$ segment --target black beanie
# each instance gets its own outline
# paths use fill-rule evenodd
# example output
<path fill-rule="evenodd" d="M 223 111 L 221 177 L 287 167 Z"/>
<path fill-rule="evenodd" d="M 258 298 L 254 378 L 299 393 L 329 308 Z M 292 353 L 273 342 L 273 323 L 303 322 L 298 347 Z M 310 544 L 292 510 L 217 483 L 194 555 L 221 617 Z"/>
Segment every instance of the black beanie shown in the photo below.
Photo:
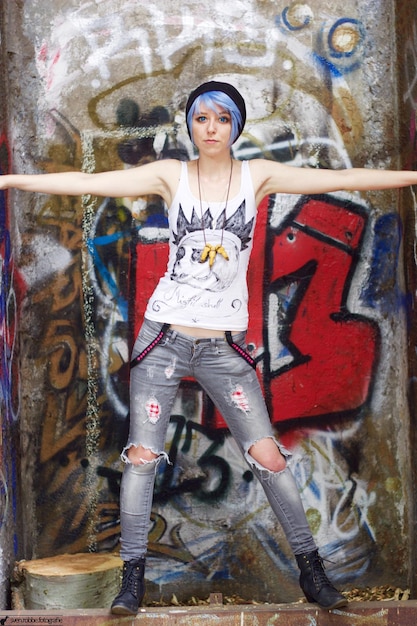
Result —
<path fill-rule="evenodd" d="M 238 136 L 241 134 L 246 120 L 246 108 L 244 99 L 235 87 L 228 83 L 216 81 L 209 81 L 198 86 L 195 90 L 191 92 L 187 101 L 185 114 L 187 119 L 190 108 L 196 99 L 201 95 L 208 92 L 219 91 L 228 95 L 235 104 L 241 113 L 242 121 L 238 128 L 239 132 Z M 187 125 L 188 131 L 190 135 L 190 130 Z"/>

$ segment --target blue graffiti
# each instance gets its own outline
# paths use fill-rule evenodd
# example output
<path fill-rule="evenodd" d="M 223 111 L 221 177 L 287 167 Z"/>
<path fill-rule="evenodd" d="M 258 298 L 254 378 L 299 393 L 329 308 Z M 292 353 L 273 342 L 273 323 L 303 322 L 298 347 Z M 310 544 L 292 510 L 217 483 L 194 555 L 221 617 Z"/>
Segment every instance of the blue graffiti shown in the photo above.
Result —
<path fill-rule="evenodd" d="M 375 224 L 370 273 L 369 277 L 361 291 L 361 298 L 368 307 L 377 308 L 383 313 L 397 313 L 405 304 L 405 296 L 401 291 L 397 280 L 400 248 L 402 236 L 402 227 L 400 217 L 396 214 L 391 213 L 380 217 Z"/>
<path fill-rule="evenodd" d="M 330 26 L 327 20 L 322 22 L 315 37 L 315 44 L 311 52 L 305 53 L 311 55 L 314 62 L 334 78 L 339 78 L 358 69 L 362 60 L 366 38 L 366 34 L 363 24 L 356 19 L 346 17 L 335 20 Z M 311 27 L 314 22 L 314 15 L 310 7 L 304 6 L 297 9 L 287 7 L 275 19 L 275 24 L 284 35 L 296 37 L 299 32 Z"/>
<path fill-rule="evenodd" d="M 294 20 L 289 19 L 289 11 L 290 7 L 286 7 L 283 11 L 281 15 L 283 23 L 288 30 L 293 31 L 302 30 L 311 23 L 313 15 L 310 11 L 306 10 L 302 13 L 296 23 Z M 277 17 L 277 22 L 279 19 Z"/>
<path fill-rule="evenodd" d="M 0 241 L 1 259 L 0 316 L 0 333 L 2 340 L 0 355 L 0 404 L 2 408 L 2 441 L 10 441 L 10 434 L 15 418 L 15 414 L 13 402 L 13 385 L 17 383 L 12 378 L 12 369 L 15 331 L 13 331 L 16 321 L 15 319 L 10 320 L 11 310 L 14 315 L 15 313 L 11 304 L 14 298 L 12 281 L 13 273 L 10 235 L 7 222 L 7 205 L 6 194 L 3 190 L 0 194 Z M 3 464 L 4 479 L 1 494 L 3 500 L 7 495 L 7 500 L 11 505 L 11 514 L 13 518 L 13 528 L 17 529 L 17 470 L 14 447 L 8 446 L 4 449 Z M 8 157 L 6 145 L 3 138 L 0 159 L 0 176 L 8 171 Z M 18 538 L 16 530 L 13 534 L 13 542 L 14 554 L 18 554 Z M 5 509 L 0 522 L 0 528 L 8 517 Z"/>
<path fill-rule="evenodd" d="M 313 54 L 316 61 L 327 71 L 334 77 L 340 77 L 346 74 L 351 73 L 359 68 L 362 61 L 364 45 L 365 45 L 365 32 L 362 24 L 356 20 L 345 18 L 337 20 L 330 28 L 323 25 L 318 34 L 316 48 Z"/>
<path fill-rule="evenodd" d="M 117 308 L 124 322 L 128 320 L 128 302 L 126 297 L 121 293 L 118 285 L 115 279 L 103 261 L 98 251 L 98 247 L 106 246 L 119 240 L 126 239 L 126 232 L 119 232 L 111 234 L 87 239 L 87 248 L 94 262 L 95 268 L 98 273 L 107 286 L 113 298 L 117 305 Z"/>

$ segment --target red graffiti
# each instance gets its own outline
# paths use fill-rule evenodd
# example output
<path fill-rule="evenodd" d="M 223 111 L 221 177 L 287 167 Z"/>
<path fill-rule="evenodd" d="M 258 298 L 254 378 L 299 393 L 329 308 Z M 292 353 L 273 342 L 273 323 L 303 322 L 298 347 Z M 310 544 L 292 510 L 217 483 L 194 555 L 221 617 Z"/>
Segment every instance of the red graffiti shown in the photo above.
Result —
<path fill-rule="evenodd" d="M 269 303 L 269 296 L 291 286 L 295 290 L 289 299 L 280 339 L 291 359 L 288 365 L 274 369 L 272 362 L 272 348 L 268 346 L 264 363 L 264 377 L 267 390 L 272 399 L 273 422 L 309 417 L 352 412 L 360 408 L 368 398 L 378 351 L 379 335 L 376 324 L 363 316 L 349 312 L 347 302 L 353 273 L 361 246 L 367 217 L 361 208 L 348 203 L 339 203 L 332 198 L 323 197 L 303 200 L 283 226 L 273 233 L 271 238 L 269 287 L 266 299 Z"/>
<path fill-rule="evenodd" d="M 134 257 L 131 264 L 131 269 L 132 281 L 135 286 L 135 294 L 133 318 L 134 322 L 134 337 L 136 337 L 141 326 L 148 301 L 154 290 L 160 277 L 164 274 L 168 260 L 169 246 L 168 242 L 162 242 L 144 243 L 140 241 L 136 246 Z"/>
<path fill-rule="evenodd" d="M 357 411 L 369 398 L 379 346 L 379 330 L 372 320 L 349 311 L 347 301 L 368 218 L 362 207 L 348 202 L 340 202 L 330 197 L 303 198 L 282 226 L 274 230 L 268 226 L 267 199 L 260 206 L 248 279 L 250 293 L 248 343 L 260 365 L 257 371 L 270 407 L 271 419 L 275 423 L 298 419 L 346 414 Z M 135 336 L 141 323 L 146 305 L 160 275 L 164 272 L 168 254 L 168 243 L 140 243 L 136 246 Z M 201 418 L 205 424 L 216 429 L 226 428 L 225 421 L 215 408 L 206 403 L 209 408 Z M 284 310 L 277 325 L 277 309 L 280 301 Z"/>

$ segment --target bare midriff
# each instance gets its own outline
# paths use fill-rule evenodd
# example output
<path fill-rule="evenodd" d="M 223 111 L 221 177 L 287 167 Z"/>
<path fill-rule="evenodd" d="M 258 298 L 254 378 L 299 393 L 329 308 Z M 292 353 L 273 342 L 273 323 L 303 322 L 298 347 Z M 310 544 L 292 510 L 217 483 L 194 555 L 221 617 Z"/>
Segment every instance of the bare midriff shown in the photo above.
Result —
<path fill-rule="evenodd" d="M 176 331 L 189 336 L 201 338 L 224 337 L 225 331 L 218 330 L 214 329 L 207 329 L 195 327 L 191 327 L 173 324 L 169 327 Z M 241 331 L 232 331 L 232 334 L 236 334 Z"/>

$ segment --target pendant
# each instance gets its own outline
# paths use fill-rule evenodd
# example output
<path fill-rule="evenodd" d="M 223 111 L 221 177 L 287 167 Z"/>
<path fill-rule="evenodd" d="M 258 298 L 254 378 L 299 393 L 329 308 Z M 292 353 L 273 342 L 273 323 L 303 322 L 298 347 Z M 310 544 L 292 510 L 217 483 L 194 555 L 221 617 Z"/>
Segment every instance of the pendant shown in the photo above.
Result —
<path fill-rule="evenodd" d="M 210 244 L 206 244 L 203 250 L 200 258 L 200 262 L 202 263 L 209 259 L 209 265 L 210 269 L 213 266 L 217 253 L 221 254 L 225 260 L 229 260 L 227 253 L 224 248 L 221 244 L 215 246 Z"/>

